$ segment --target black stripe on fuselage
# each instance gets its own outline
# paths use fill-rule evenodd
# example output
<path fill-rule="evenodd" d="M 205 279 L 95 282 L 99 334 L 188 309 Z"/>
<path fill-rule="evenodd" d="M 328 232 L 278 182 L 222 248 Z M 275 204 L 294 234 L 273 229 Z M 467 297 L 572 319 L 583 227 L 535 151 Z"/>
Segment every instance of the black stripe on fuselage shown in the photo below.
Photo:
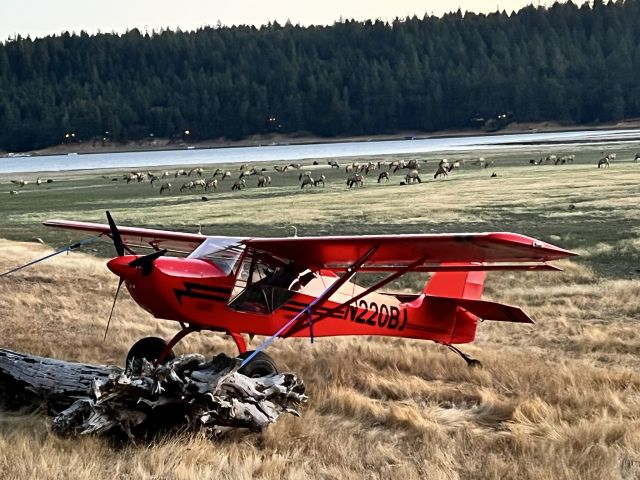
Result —
<path fill-rule="evenodd" d="M 220 287 L 215 287 L 189 282 L 184 283 L 185 290 L 173 289 L 177 300 L 180 304 L 183 298 L 193 298 L 213 301 L 216 302 L 228 302 L 232 289 Z"/>

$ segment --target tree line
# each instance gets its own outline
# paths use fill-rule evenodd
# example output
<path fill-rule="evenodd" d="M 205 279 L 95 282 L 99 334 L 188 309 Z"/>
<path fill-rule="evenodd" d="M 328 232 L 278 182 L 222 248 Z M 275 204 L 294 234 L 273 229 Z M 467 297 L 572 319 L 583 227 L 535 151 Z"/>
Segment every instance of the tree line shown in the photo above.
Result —
<path fill-rule="evenodd" d="M 322 136 L 375 134 L 403 130 L 428 131 L 495 124 L 496 119 L 582 123 L 609 121 L 640 115 L 640 0 L 627 0 L 607 3 L 597 0 L 592 5 L 556 4 L 549 8 L 529 6 L 511 15 L 499 11 L 488 15 L 456 12 L 441 17 L 405 18 L 388 23 L 380 21 L 340 21 L 331 26 L 266 25 L 262 26 L 206 27 L 193 32 L 169 31 L 142 33 L 136 29 L 123 34 L 65 34 L 36 39 L 16 37 L 0 45 L 0 149 L 15 151 L 39 148 L 67 141 L 88 141 L 92 139 L 133 140 L 150 137 L 209 139 L 223 137 L 238 139 L 251 134 L 278 131 L 285 133 L 306 132 Z"/>

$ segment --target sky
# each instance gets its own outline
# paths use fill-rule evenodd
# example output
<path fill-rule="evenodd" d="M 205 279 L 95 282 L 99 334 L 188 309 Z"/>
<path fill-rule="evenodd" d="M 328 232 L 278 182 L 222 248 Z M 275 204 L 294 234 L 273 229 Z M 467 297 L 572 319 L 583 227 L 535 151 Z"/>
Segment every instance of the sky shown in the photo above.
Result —
<path fill-rule="evenodd" d="M 0 42 L 16 35 L 38 37 L 69 31 L 78 33 L 83 30 L 89 33 L 114 31 L 120 33 L 133 28 L 150 31 L 164 28 L 190 30 L 220 22 L 227 26 L 243 24 L 262 25 L 274 20 L 282 24 L 289 20 L 296 25 L 331 24 L 340 18 L 361 20 L 370 19 L 391 20 L 396 17 L 438 15 L 457 10 L 489 13 L 499 9 L 511 12 L 531 3 L 535 5 L 552 5 L 553 0 L 344 0 L 225 0 L 99 0 L 0 0 Z M 579 5 L 585 0 L 573 0 Z"/>

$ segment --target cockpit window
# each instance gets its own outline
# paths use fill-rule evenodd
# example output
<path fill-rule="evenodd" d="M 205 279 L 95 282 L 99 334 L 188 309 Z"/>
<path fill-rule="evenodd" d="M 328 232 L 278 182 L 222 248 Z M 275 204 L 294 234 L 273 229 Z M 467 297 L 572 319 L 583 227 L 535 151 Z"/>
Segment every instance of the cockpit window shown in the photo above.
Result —
<path fill-rule="evenodd" d="M 253 255 L 248 253 L 242 260 L 237 273 L 235 285 L 229 303 L 230 308 L 241 311 L 265 314 L 269 314 L 284 304 L 313 278 L 314 274 L 307 270 L 302 271 L 294 262 L 283 261 L 276 258 L 255 253 Z"/>
<path fill-rule="evenodd" d="M 197 258 L 210 261 L 223 271 L 228 275 L 233 273 L 242 254 L 246 247 L 239 242 L 243 239 L 231 237 L 209 237 L 195 250 L 191 254 L 188 258 Z"/>

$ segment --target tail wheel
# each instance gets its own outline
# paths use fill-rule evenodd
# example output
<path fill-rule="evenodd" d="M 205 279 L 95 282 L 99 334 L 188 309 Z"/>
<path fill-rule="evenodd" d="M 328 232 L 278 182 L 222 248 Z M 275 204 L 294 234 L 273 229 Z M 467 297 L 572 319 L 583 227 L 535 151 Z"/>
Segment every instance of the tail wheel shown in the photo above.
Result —
<path fill-rule="evenodd" d="M 140 372 L 142 368 L 142 364 L 141 360 L 144 359 L 152 363 L 156 362 L 168 344 L 164 339 L 157 337 L 145 337 L 136 342 L 131 348 L 126 358 L 125 368 L 130 373 Z M 172 350 L 165 356 L 165 362 L 176 358 Z"/>
<path fill-rule="evenodd" d="M 267 354 L 260 350 L 252 359 L 252 360 L 239 370 L 239 373 L 252 378 L 261 377 L 273 374 L 277 374 L 278 372 L 275 361 Z M 255 351 L 246 351 L 237 357 L 243 360 L 249 357 Z"/>

